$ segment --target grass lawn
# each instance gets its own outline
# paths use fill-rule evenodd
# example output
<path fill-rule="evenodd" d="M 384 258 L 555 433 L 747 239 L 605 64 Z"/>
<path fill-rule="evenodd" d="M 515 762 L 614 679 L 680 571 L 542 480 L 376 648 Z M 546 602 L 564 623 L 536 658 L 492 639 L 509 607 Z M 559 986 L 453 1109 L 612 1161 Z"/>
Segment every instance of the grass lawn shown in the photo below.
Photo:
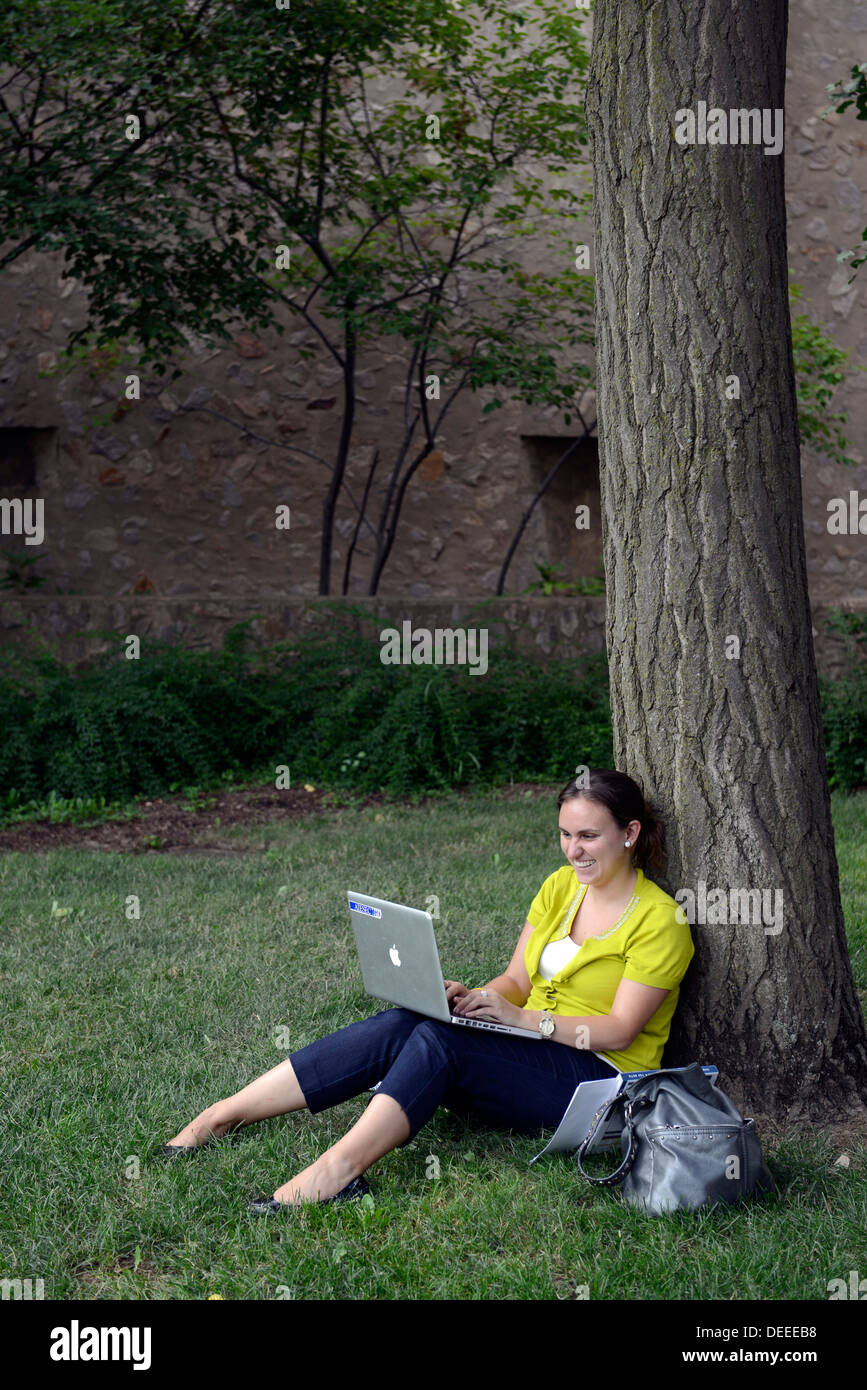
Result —
<path fill-rule="evenodd" d="M 411 1146 L 382 1159 L 369 1172 L 374 1204 L 297 1211 L 275 1220 L 246 1215 L 247 1199 L 275 1189 L 341 1135 L 364 1109 L 364 1096 L 318 1116 L 295 1114 L 246 1128 L 195 1155 L 160 1163 L 146 1156 L 209 1103 L 240 1088 L 298 1047 L 381 1007 L 364 994 L 344 898 L 347 886 L 438 911 L 437 931 L 445 973 L 472 985 L 505 969 L 529 904 L 545 876 L 561 864 L 553 797 L 510 801 L 488 794 L 469 799 L 449 796 L 413 808 L 345 809 L 280 827 L 256 826 L 231 832 L 243 853 L 208 858 L 63 851 L 5 855 L 0 862 L 0 995 L 4 1008 L 2 1063 L 7 1096 L 0 1148 L 5 1191 L 0 1218 L 0 1278 L 44 1278 L 46 1299 L 525 1299 L 574 1298 L 585 1284 L 590 1299 L 827 1299 L 828 1280 L 867 1273 L 867 1142 L 846 1142 L 850 1167 L 835 1165 L 840 1149 L 830 1134 L 759 1136 L 780 1193 L 745 1206 L 648 1220 L 624 1205 L 616 1192 L 591 1188 L 564 1155 L 527 1166 L 544 1138 L 503 1135 L 440 1110 Z M 867 794 L 833 802 L 847 928 L 858 989 L 867 990 Z M 138 920 L 124 912 L 131 894 L 141 902 Z"/>

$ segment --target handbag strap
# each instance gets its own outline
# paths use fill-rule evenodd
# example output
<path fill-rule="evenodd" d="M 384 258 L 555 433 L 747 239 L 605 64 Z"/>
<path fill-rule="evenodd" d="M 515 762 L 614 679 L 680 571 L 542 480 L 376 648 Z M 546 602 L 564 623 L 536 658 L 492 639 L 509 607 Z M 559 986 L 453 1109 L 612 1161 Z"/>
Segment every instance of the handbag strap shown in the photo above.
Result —
<path fill-rule="evenodd" d="M 620 1095 L 614 1097 L 599 1110 L 594 1118 L 590 1128 L 577 1153 L 577 1161 L 580 1172 L 590 1182 L 596 1185 L 611 1186 L 623 1181 L 630 1171 L 637 1156 L 637 1141 L 634 1128 L 633 1114 L 642 1109 L 651 1107 L 653 1102 L 648 1096 L 642 1096 L 637 1098 L 627 1097 L 624 1103 L 624 1120 L 628 1130 L 629 1139 L 627 1152 L 620 1165 L 613 1173 L 601 1178 L 593 1177 L 586 1173 L 581 1161 L 601 1121 L 624 1096 Z"/>

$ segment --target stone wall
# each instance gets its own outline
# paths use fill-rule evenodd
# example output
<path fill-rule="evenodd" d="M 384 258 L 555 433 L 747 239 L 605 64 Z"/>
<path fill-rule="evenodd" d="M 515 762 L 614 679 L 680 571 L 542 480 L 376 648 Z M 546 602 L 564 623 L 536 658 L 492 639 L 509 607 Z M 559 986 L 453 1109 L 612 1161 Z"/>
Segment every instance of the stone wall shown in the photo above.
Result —
<path fill-rule="evenodd" d="M 355 628 L 369 636 L 387 627 L 400 629 L 407 620 L 416 628 L 486 629 L 489 652 L 502 645 L 540 661 L 561 660 L 605 650 L 605 601 L 603 597 L 527 596 L 464 600 L 454 597 L 435 598 L 371 597 L 350 600 L 287 598 L 262 600 L 251 606 L 226 600 L 163 598 L 152 594 L 105 599 L 41 594 L 24 598 L 6 598 L 0 601 L 0 641 L 31 652 L 48 649 L 68 665 L 82 664 L 107 647 L 131 633 L 140 637 L 145 650 L 148 636 L 193 648 L 218 648 L 226 631 L 238 621 L 250 619 L 249 636 L 253 644 L 271 645 L 313 630 L 326 630 L 334 623 L 333 608 L 347 603 L 371 616 L 372 622 L 354 620 Z M 844 643 L 827 625 L 827 610 L 813 608 L 813 636 L 819 670 L 828 675 L 838 675 L 848 665 Z"/>
<path fill-rule="evenodd" d="M 835 259 L 840 252 L 858 246 L 867 218 L 867 122 L 855 120 L 853 110 L 821 118 L 829 99 L 826 89 L 867 56 L 867 4 L 859 0 L 791 0 L 790 9 L 786 101 L 786 175 L 789 257 L 793 279 L 804 286 L 803 309 L 853 355 L 848 365 L 867 363 L 867 280 L 863 266 L 850 287 L 851 270 Z M 857 491 L 861 499 L 867 498 L 865 443 L 867 439 L 867 372 L 855 372 L 837 392 L 833 409 L 849 416 L 843 428 L 851 442 L 850 453 L 859 465 L 854 469 L 832 463 L 805 448 L 802 454 L 805 528 L 811 597 L 823 604 L 867 608 L 867 538 L 863 535 L 828 535 L 828 500 Z"/>
<path fill-rule="evenodd" d="M 13 263 L 0 279 L 0 496 L 45 499 L 45 537 L 35 569 L 47 582 L 25 596 L 3 599 L 0 640 L 20 640 L 28 621 L 79 659 L 88 643 L 74 640 L 77 625 L 159 633 L 214 643 L 229 624 L 261 611 L 263 640 L 295 631 L 318 587 L 320 520 L 339 423 L 339 374 L 307 328 L 257 334 L 239 325 L 230 346 L 192 345 L 180 381 L 144 380 L 140 402 L 123 399 L 124 369 L 50 375 L 69 332 L 84 323 L 82 286 L 62 276 L 62 256 L 38 254 Z M 510 540 L 552 460 L 576 432 L 552 411 L 533 411 L 513 402 L 484 416 L 485 393 L 461 399 L 409 488 L 397 539 L 378 594 L 396 621 L 434 613 L 443 627 L 462 606 L 493 595 Z M 834 259 L 839 251 L 857 245 L 867 216 L 867 126 L 850 112 L 821 121 L 827 87 L 864 54 L 867 4 L 843 0 L 791 0 L 785 155 L 791 269 L 805 293 L 804 309 L 860 359 L 867 359 L 867 266 L 849 288 L 849 271 Z M 867 546 L 863 534 L 830 535 L 827 525 L 829 499 L 867 493 L 867 373 L 859 373 L 839 390 L 836 401 L 859 466 L 846 469 L 803 449 L 804 511 L 811 599 L 815 616 L 834 606 L 867 608 Z M 569 576 L 598 573 L 601 551 L 595 447 L 591 441 L 560 476 L 533 514 L 509 571 L 507 590 L 514 595 L 538 579 L 537 562 L 558 563 Z M 385 471 L 400 424 L 404 357 L 399 343 L 388 342 L 364 363 L 347 480 L 354 498 L 360 496 L 375 450 Z M 531 614 L 529 643 L 544 653 L 602 641 L 599 601 L 548 599 L 507 604 L 501 611 Z M 339 594 L 357 516 L 349 496 L 339 503 L 331 592 Z M 369 538 L 363 534 L 348 592 L 354 600 L 368 592 Z M 575 530 L 575 508 L 584 502 L 590 508 L 590 531 Z M 590 221 L 574 225 L 574 241 L 593 241 Z M 274 528 L 278 506 L 290 507 L 289 529 Z M 821 618 L 815 617 L 821 660 L 827 653 Z M 2 537 L 3 550 L 24 549 L 19 537 Z M 586 393 L 587 419 L 595 419 L 594 394 Z"/>
<path fill-rule="evenodd" d="M 42 595 L 4 600 L 0 609 L 0 629 L 8 640 L 31 652 L 47 648 L 66 663 L 81 664 L 110 644 L 106 635 L 138 635 L 146 647 L 148 636 L 194 648 L 218 648 L 225 630 L 242 618 L 237 605 L 227 601 L 174 599 L 145 595 L 107 600 Z M 354 609 L 349 625 L 373 638 L 385 627 L 399 629 L 409 620 L 416 629 L 485 629 L 489 651 L 501 644 L 541 660 L 573 658 L 578 653 L 605 650 L 605 600 L 599 597 L 555 597 L 482 599 L 474 603 L 455 598 L 419 599 L 368 597 L 349 601 Z M 328 630 L 334 623 L 334 609 L 342 610 L 347 600 L 286 598 L 264 600 L 242 615 L 252 619 L 248 631 L 253 644 L 271 645 L 307 632 Z"/>

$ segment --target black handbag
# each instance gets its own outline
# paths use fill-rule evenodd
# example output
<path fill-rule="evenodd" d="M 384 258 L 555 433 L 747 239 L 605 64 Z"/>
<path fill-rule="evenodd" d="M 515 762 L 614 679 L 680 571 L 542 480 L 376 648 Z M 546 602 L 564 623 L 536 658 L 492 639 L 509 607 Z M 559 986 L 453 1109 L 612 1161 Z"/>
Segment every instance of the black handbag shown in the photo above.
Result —
<path fill-rule="evenodd" d="M 679 1209 L 695 1210 L 720 1203 L 733 1203 L 763 1191 L 776 1191 L 774 1181 L 764 1161 L 752 1117 L 744 1119 L 728 1096 L 709 1080 L 697 1062 L 683 1068 L 659 1070 L 625 1083 L 620 1091 L 598 1111 L 576 1155 L 579 1169 L 588 1182 L 603 1186 L 622 1184 L 622 1199 L 652 1216 Z M 582 1162 L 594 1135 L 617 1108 L 622 1106 L 621 1163 L 613 1173 L 599 1179 L 585 1173 Z"/>

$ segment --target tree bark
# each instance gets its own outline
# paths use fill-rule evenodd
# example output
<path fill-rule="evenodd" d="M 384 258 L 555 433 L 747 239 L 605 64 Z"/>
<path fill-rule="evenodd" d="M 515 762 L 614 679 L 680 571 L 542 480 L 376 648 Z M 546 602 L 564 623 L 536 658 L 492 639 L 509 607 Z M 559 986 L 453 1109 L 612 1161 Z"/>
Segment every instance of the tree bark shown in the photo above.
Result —
<path fill-rule="evenodd" d="M 638 780 L 665 820 L 669 858 L 659 882 L 668 891 L 721 888 L 727 901 L 718 924 L 694 922 L 695 957 L 685 978 L 665 1065 L 714 1062 L 722 1085 L 739 1106 L 787 1120 L 867 1117 L 867 1035 L 849 961 L 839 892 L 806 573 L 796 400 L 788 302 L 783 153 L 765 153 L 763 143 L 676 143 L 676 112 L 685 108 L 783 108 L 788 0 L 655 0 L 596 0 L 586 111 L 592 141 L 600 467 L 615 765 Z M 782 892 L 782 923 L 734 907 L 732 889 Z M 727 399 L 727 384 L 739 378 L 740 399 Z"/>

